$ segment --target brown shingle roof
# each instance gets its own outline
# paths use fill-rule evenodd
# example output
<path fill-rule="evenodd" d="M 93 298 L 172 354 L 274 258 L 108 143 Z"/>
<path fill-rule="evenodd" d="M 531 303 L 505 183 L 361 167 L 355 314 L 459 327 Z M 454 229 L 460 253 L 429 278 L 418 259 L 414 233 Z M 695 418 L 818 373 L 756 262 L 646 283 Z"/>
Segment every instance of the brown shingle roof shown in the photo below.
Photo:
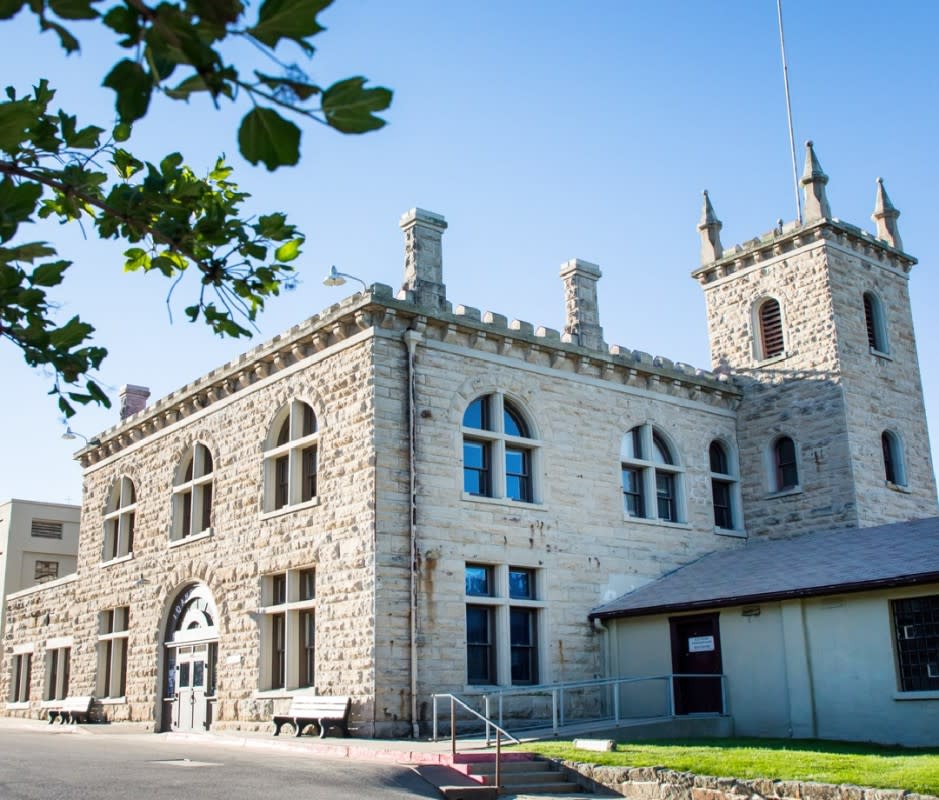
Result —
<path fill-rule="evenodd" d="M 600 618 L 649 615 L 656 613 L 735 605 L 786 598 L 840 593 L 939 581 L 939 517 L 868 528 L 815 532 L 791 539 L 749 543 L 743 548 L 715 552 L 593 610 L 589 617 Z"/>

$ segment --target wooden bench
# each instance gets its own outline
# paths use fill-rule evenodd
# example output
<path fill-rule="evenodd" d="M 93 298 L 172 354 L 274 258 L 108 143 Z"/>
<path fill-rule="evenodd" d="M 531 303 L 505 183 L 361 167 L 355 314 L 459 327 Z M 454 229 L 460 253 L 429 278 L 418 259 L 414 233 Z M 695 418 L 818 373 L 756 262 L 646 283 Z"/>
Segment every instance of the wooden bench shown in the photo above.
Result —
<path fill-rule="evenodd" d="M 295 731 L 295 736 L 299 737 L 308 725 L 315 725 L 319 730 L 319 737 L 324 738 L 328 728 L 339 728 L 344 736 L 348 736 L 348 721 L 351 705 L 351 697 L 333 697 L 310 695 L 298 695 L 293 698 L 287 714 L 272 716 L 275 727 L 274 736 L 279 735 L 283 725 L 288 723 L 292 725 Z"/>
<path fill-rule="evenodd" d="M 57 708 L 48 709 L 48 721 L 51 725 L 57 717 L 61 724 L 83 722 L 88 722 L 92 703 L 94 698 L 90 696 L 81 696 L 77 697 L 66 697 Z"/>

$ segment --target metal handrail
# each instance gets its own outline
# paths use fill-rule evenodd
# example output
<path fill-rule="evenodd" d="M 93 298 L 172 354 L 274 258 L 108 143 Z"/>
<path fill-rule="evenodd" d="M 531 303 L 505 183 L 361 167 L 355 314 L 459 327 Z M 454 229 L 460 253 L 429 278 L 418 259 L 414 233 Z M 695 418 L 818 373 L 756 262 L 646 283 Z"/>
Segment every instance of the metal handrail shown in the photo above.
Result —
<path fill-rule="evenodd" d="M 456 755 L 456 706 L 458 705 L 480 720 L 485 724 L 485 741 L 488 748 L 491 740 L 490 728 L 495 729 L 497 736 L 497 745 L 501 745 L 501 737 L 505 737 L 516 744 L 521 744 L 519 740 L 493 721 L 488 717 L 478 712 L 457 696 L 449 693 L 432 694 L 433 708 L 433 720 L 432 737 L 434 742 L 439 741 L 438 732 L 438 698 L 450 699 L 450 707 L 451 754 Z"/>

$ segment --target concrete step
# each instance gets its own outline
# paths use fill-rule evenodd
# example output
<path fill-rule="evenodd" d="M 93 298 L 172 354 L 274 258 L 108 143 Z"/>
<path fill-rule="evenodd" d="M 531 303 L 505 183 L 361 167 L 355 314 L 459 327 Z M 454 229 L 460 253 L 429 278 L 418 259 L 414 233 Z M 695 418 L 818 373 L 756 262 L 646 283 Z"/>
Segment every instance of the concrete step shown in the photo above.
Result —
<path fill-rule="evenodd" d="M 519 762 L 502 762 L 501 767 L 501 774 L 547 772 L 556 771 L 552 762 L 545 760 L 534 760 Z M 495 771 L 495 764 L 491 762 L 473 762 L 466 765 L 469 775 L 493 775 Z"/>

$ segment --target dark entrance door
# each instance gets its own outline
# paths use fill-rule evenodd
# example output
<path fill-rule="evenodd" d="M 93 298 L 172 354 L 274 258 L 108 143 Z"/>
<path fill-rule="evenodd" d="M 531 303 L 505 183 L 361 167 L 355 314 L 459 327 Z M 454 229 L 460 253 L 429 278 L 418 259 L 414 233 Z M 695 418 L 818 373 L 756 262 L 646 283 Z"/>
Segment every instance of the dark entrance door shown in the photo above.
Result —
<path fill-rule="evenodd" d="M 670 624 L 673 674 L 686 677 L 674 677 L 674 702 L 675 714 L 682 715 L 705 713 L 723 713 L 721 678 L 722 669 L 718 617 L 717 614 L 670 618 Z"/>

